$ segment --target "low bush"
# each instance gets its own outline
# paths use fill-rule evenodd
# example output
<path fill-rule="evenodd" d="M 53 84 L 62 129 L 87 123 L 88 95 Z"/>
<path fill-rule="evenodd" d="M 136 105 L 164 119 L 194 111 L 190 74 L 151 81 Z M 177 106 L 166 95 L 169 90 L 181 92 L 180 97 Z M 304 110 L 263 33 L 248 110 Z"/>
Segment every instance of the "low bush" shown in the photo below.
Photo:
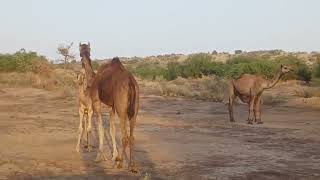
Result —
<path fill-rule="evenodd" d="M 314 66 L 313 73 L 315 77 L 320 78 L 320 61 L 318 61 Z"/>
<path fill-rule="evenodd" d="M 185 62 L 181 63 L 174 62 L 168 63 L 167 68 L 165 72 L 165 79 L 168 80 L 173 80 L 180 76 L 180 77 L 187 78 L 200 78 L 204 75 L 212 75 L 223 76 L 225 68 L 224 70 L 225 65 L 221 63 L 215 62 L 213 61 L 211 56 L 207 54 L 201 53 L 199 54 L 191 55 L 187 58 Z"/>
<path fill-rule="evenodd" d="M 98 60 L 95 60 L 91 62 L 91 63 L 93 70 L 99 70 L 97 69 L 101 66 L 100 65 L 97 61 Z"/>
<path fill-rule="evenodd" d="M 299 87 L 294 90 L 294 95 L 298 97 L 307 98 L 316 97 L 320 97 L 320 93 L 319 88 L 299 86 Z"/>
<path fill-rule="evenodd" d="M 309 68 L 305 65 L 300 65 L 297 70 L 297 73 L 298 79 L 304 81 L 308 83 L 311 81 L 312 73 L 310 69 L 311 68 Z"/>
<path fill-rule="evenodd" d="M 149 80 L 164 79 L 166 69 L 165 71 L 165 69 L 155 65 L 154 64 L 142 63 L 135 67 L 128 67 L 128 70 L 140 78 L 143 79 Z"/>
<path fill-rule="evenodd" d="M 27 72 L 42 73 L 46 73 L 51 70 L 48 62 L 46 58 L 44 56 L 40 56 L 35 52 L 27 52 L 23 49 L 13 54 L 0 54 L 0 72 L 14 72 L 12 71 L 19 72 Z"/>
<path fill-rule="evenodd" d="M 209 77 L 205 77 L 200 79 L 189 80 L 191 79 L 178 78 L 172 81 L 166 82 L 160 82 L 161 92 L 161 94 L 165 96 L 182 97 L 187 97 L 205 100 L 219 101 L 220 102 L 226 99 L 226 89 L 228 88 L 228 84 L 227 81 L 217 77 Z"/>

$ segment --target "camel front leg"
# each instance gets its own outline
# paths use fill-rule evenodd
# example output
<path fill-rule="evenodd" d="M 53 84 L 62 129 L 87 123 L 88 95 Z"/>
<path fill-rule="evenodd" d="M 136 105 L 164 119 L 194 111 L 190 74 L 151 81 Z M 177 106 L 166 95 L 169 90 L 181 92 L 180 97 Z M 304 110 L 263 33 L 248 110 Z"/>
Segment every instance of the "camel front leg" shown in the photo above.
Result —
<path fill-rule="evenodd" d="M 235 122 L 233 114 L 233 108 L 235 96 L 234 95 L 230 95 L 229 100 L 228 109 L 229 107 L 229 112 L 230 122 Z"/>
<path fill-rule="evenodd" d="M 255 97 L 251 97 L 253 98 L 250 98 L 249 103 L 249 111 L 248 124 L 253 124 L 254 114 L 254 105 Z"/>
<path fill-rule="evenodd" d="M 255 115 L 255 120 L 257 123 L 258 124 L 263 124 L 263 123 L 261 119 L 261 96 L 262 95 L 258 96 L 255 104 L 255 113 L 254 111 Z"/>
<path fill-rule="evenodd" d="M 83 110 L 79 108 L 79 126 L 78 135 L 78 139 L 77 143 L 76 148 L 75 147 L 76 152 L 80 152 L 80 145 L 83 134 L 84 127 L 83 126 L 83 122 L 84 114 Z"/>
<path fill-rule="evenodd" d="M 109 122 L 110 126 L 110 135 L 112 140 L 113 152 L 112 157 L 112 161 L 115 161 L 118 155 L 117 147 L 116 142 L 116 136 L 115 121 L 115 113 L 113 109 L 111 108 L 110 112 L 109 110 L 110 118 Z"/>

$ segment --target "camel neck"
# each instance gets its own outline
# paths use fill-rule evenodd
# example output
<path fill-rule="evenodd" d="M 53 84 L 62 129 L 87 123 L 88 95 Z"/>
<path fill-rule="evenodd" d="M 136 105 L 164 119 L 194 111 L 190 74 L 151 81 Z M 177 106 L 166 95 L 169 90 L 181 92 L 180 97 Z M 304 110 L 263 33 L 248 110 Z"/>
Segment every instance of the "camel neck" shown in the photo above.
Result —
<path fill-rule="evenodd" d="M 95 76 L 95 74 L 92 67 L 91 62 L 90 56 L 86 55 L 84 55 L 81 60 L 82 61 L 82 65 L 85 70 L 87 75 L 91 77 Z"/>
<path fill-rule="evenodd" d="M 82 67 L 84 68 L 86 76 L 87 82 L 87 86 L 88 88 L 92 86 L 95 76 L 95 74 L 91 65 L 91 60 L 89 56 L 82 56 L 82 60 L 81 58 L 82 63 Z"/>
<path fill-rule="evenodd" d="M 282 71 L 279 71 L 273 80 L 270 81 L 266 89 L 269 89 L 274 87 L 279 81 L 283 75 L 281 72 Z"/>

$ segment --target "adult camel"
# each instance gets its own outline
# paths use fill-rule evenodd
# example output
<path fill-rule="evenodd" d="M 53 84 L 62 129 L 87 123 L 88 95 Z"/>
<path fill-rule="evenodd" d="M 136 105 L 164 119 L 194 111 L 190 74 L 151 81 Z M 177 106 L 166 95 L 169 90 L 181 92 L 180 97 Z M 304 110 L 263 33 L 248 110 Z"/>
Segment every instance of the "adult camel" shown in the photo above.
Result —
<path fill-rule="evenodd" d="M 258 124 L 262 124 L 261 117 L 261 97 L 264 90 L 272 88 L 276 85 L 283 76 L 285 74 L 293 70 L 289 66 L 281 65 L 280 69 L 272 80 L 268 80 L 258 75 L 246 74 L 241 75 L 238 79 L 232 80 L 230 84 L 229 95 L 229 110 L 230 122 L 234 122 L 233 110 L 234 98 L 239 97 L 241 101 L 249 105 L 249 109 L 248 124 L 253 124 L 253 118 Z"/>
<path fill-rule="evenodd" d="M 110 116 L 110 134 L 112 139 L 113 151 L 112 160 L 116 160 L 118 168 L 121 168 L 123 163 L 123 156 L 127 157 L 126 149 L 129 142 L 130 149 L 129 170 L 136 173 L 135 163 L 133 155 L 134 139 L 134 132 L 139 106 L 139 88 L 137 82 L 130 72 L 127 71 L 117 57 L 112 59 L 111 63 L 102 65 L 95 74 L 92 68 L 90 56 L 90 43 L 86 44 L 81 44 L 80 42 L 79 47 L 82 65 L 85 70 L 85 74 L 87 82 L 87 86 L 91 97 L 93 110 L 97 115 L 99 134 L 99 149 L 96 160 L 106 159 L 103 149 L 104 132 L 101 109 L 101 102 L 108 106 L 110 110 L 109 112 Z M 116 112 L 120 120 L 120 125 L 122 137 L 122 153 L 118 153 L 116 145 L 115 134 L 115 114 Z M 92 118 L 93 114 L 89 109 L 88 120 L 89 118 L 88 127 L 88 132 L 91 133 L 92 127 Z M 128 137 L 126 124 L 129 119 L 129 135 Z"/>

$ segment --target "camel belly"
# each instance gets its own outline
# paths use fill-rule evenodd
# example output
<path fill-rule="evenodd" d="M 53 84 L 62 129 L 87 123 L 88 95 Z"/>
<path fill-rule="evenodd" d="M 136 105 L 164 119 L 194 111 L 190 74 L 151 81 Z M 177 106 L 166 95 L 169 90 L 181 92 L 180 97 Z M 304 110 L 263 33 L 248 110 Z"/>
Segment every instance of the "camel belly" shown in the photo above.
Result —
<path fill-rule="evenodd" d="M 250 97 L 248 96 L 239 96 L 240 100 L 245 103 L 249 103 L 250 99 Z"/>
<path fill-rule="evenodd" d="M 239 97 L 240 100 L 245 103 L 249 103 L 250 99 L 250 96 L 245 94 L 243 95 L 244 94 L 240 95 L 242 94 L 237 91 L 235 91 L 235 95 L 238 97 Z"/>

